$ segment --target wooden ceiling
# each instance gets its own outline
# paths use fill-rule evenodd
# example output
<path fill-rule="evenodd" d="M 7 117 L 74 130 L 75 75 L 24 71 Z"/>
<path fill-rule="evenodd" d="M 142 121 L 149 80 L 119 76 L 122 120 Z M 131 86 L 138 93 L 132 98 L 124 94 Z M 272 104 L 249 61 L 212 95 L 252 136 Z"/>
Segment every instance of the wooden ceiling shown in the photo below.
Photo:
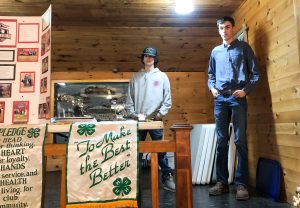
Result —
<path fill-rule="evenodd" d="M 195 11 L 188 15 L 179 15 L 175 13 L 174 8 L 175 0 L 0 0 L 0 16 L 40 16 L 51 3 L 53 8 L 52 29 L 52 71 L 110 71 L 114 69 L 121 71 L 137 71 L 142 67 L 139 57 L 144 47 L 150 45 L 157 47 L 160 58 L 159 68 L 165 71 L 202 71 L 206 70 L 210 52 L 213 47 L 220 42 L 215 23 L 218 16 L 231 15 L 244 0 L 194 0 L 195 6 Z"/>

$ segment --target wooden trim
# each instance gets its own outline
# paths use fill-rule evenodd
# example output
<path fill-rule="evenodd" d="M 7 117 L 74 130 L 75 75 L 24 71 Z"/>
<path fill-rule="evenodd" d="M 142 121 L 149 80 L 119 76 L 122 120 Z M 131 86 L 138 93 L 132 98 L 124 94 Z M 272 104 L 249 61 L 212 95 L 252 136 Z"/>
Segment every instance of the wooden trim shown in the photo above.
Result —
<path fill-rule="evenodd" d="M 192 208 L 192 191 L 191 168 L 191 163 L 190 142 L 189 137 L 192 126 L 185 124 L 176 124 L 171 128 L 174 132 L 174 140 L 170 141 L 143 141 L 139 142 L 139 152 L 151 152 L 151 174 L 152 196 L 152 208 L 159 208 L 158 191 L 158 152 L 175 152 L 176 184 L 176 208 Z M 66 196 L 65 182 L 66 160 L 64 156 L 66 156 L 66 144 L 45 144 L 44 151 L 44 156 L 62 156 L 61 186 L 60 197 L 60 208 L 66 208 L 65 194 Z M 48 133 L 66 132 L 69 128 L 70 124 L 66 125 L 48 125 Z M 144 129 L 153 128 L 158 126 L 162 126 L 162 122 L 141 122 L 139 127 Z"/>
<path fill-rule="evenodd" d="M 171 141 L 166 140 L 162 141 L 143 141 L 139 142 L 139 152 L 142 153 L 147 153 L 152 152 L 150 153 L 167 152 L 175 152 L 175 141 Z M 66 144 L 45 144 L 45 156 L 65 156 L 66 154 Z"/>
<path fill-rule="evenodd" d="M 107 82 L 127 82 L 130 80 L 128 79 L 100 79 L 102 80 L 96 79 L 92 79 L 94 80 L 52 80 L 52 84 L 57 83 L 93 83 L 93 82 L 97 83 L 100 82 L 98 83 Z"/>
<path fill-rule="evenodd" d="M 174 134 L 175 141 L 175 148 L 176 156 L 175 160 L 176 174 L 176 206 L 182 208 L 193 208 L 192 199 L 192 183 L 191 162 L 190 139 L 190 132 L 193 127 L 188 124 L 174 124 L 171 128 Z"/>
<path fill-rule="evenodd" d="M 66 206 L 66 198 L 65 200 L 66 194 L 65 180 L 66 168 L 66 158 L 64 158 L 66 157 L 62 158 L 62 163 L 61 178 L 61 183 L 60 198 L 60 208 L 65 208 Z"/>
<path fill-rule="evenodd" d="M 151 184 L 152 202 L 152 208 L 158 208 L 159 206 L 158 186 L 158 154 L 156 153 L 151 153 Z"/>
<path fill-rule="evenodd" d="M 49 133 L 64 133 L 69 132 L 70 126 L 70 124 L 49 124 L 47 128 Z M 139 122 L 139 128 L 140 130 L 145 129 L 163 129 L 163 122 L 161 121 L 153 121 L 149 122 Z"/>

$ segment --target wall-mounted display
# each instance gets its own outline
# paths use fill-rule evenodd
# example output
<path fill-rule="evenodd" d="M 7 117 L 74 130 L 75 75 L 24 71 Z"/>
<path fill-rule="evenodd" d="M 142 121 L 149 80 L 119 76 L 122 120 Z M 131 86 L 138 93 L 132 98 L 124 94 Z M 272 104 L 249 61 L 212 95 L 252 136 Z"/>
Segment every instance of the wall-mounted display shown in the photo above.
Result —
<path fill-rule="evenodd" d="M 19 92 L 21 93 L 25 93 L 34 92 L 35 90 L 35 72 L 20 72 L 20 88 Z"/>
<path fill-rule="evenodd" d="M 0 83 L 0 98 L 9 98 L 11 97 L 11 93 L 12 85 L 11 83 Z"/>
<path fill-rule="evenodd" d="M 14 62 L 15 58 L 15 50 L 0 50 L 0 62 Z"/>
<path fill-rule="evenodd" d="M 56 81 L 53 83 L 54 95 L 54 116 L 59 118 L 72 117 L 87 117 L 87 116 L 96 118 L 98 121 L 111 120 L 115 120 L 122 119 L 125 114 L 125 106 L 127 95 L 128 86 L 128 82 L 120 81 L 97 81 L 93 82 L 89 81 Z"/>
<path fill-rule="evenodd" d="M 40 88 L 40 93 L 44 93 L 47 92 L 47 77 L 41 79 Z"/>
<path fill-rule="evenodd" d="M 36 48 L 18 48 L 17 51 L 17 61 L 20 62 L 38 62 L 38 50 L 40 49 Z"/>
<path fill-rule="evenodd" d="M 15 66 L 16 68 L 15 64 L 0 64 L 0 71 L 1 77 L 0 75 L 0 80 L 15 80 Z"/>
<path fill-rule="evenodd" d="M 40 24 L 38 23 L 19 23 L 18 26 L 18 43 L 39 43 L 39 39 L 40 35 L 39 32 Z"/>
<path fill-rule="evenodd" d="M 0 123 L 4 123 L 4 119 L 5 107 L 5 102 L 0 102 Z"/>
<path fill-rule="evenodd" d="M 0 19 L 0 47 L 16 47 L 16 43 L 17 25 L 17 20 L 15 19 Z"/>
<path fill-rule="evenodd" d="M 48 56 L 42 59 L 42 74 L 47 72 L 48 70 Z"/>
<path fill-rule="evenodd" d="M 29 101 L 14 101 L 13 104 L 13 108 L 12 123 L 15 124 L 24 124 L 28 122 L 29 112 Z"/>

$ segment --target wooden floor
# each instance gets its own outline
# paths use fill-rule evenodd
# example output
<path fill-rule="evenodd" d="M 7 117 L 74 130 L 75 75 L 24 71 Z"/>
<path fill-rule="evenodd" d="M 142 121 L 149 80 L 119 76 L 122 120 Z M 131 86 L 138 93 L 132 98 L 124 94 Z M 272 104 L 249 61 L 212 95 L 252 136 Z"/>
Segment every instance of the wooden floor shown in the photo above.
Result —
<path fill-rule="evenodd" d="M 254 190 L 250 190 L 251 197 L 249 201 L 236 201 L 235 196 L 235 189 L 234 185 L 230 186 L 230 193 L 225 195 L 214 197 L 210 197 L 208 194 L 209 185 L 198 185 L 193 187 L 193 208 L 207 208 L 211 207 L 218 208 L 259 208 L 289 208 L 293 206 L 285 203 L 278 203 L 266 198 L 260 197 Z M 47 197 L 45 199 L 44 208 L 59 208 L 59 202 L 60 192 L 59 188 L 60 180 L 60 172 L 47 172 L 46 177 L 46 182 L 45 193 Z M 142 201 L 142 208 L 151 208 L 150 170 L 143 170 L 141 177 Z M 172 193 L 163 189 L 160 182 L 159 193 L 159 200 L 161 208 L 175 208 L 176 206 L 175 193 Z"/>

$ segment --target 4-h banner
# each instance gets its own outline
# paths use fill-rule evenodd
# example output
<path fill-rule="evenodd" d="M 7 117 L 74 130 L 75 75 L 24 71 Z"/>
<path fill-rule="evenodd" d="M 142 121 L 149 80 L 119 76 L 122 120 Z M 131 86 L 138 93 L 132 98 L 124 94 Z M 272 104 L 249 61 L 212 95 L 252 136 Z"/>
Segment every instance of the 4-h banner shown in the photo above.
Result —
<path fill-rule="evenodd" d="M 24 208 L 26 207 L 31 208 L 41 208 L 42 195 L 43 163 L 43 148 L 46 130 L 46 123 L 41 125 L 1 125 L 0 128 L 0 200 L 0 208 Z"/>
<path fill-rule="evenodd" d="M 137 207 L 138 183 L 138 150 L 137 121 L 117 121 L 115 122 L 83 123 L 76 123 L 71 126 L 67 148 L 66 183 L 66 204 L 67 208 L 80 208 L 84 207 L 93 208 L 99 208 L 133 207 Z"/>

